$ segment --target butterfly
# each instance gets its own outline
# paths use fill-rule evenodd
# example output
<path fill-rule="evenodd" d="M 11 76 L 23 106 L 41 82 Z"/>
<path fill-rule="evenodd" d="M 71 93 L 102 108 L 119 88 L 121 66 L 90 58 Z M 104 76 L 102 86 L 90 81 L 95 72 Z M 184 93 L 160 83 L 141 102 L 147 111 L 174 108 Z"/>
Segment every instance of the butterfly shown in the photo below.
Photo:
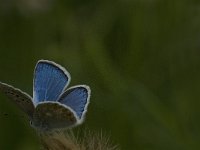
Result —
<path fill-rule="evenodd" d="M 85 85 L 79 85 L 71 87 L 67 89 L 71 79 L 70 74 L 61 66 L 52 61 L 44 60 L 39 60 L 36 65 L 34 72 L 33 83 L 33 98 L 29 95 L 19 89 L 5 83 L 0 82 L 0 90 L 12 100 L 21 110 L 27 114 L 30 120 L 31 126 L 37 130 L 44 131 L 50 131 L 56 129 L 68 128 L 73 127 L 82 123 L 84 119 L 89 104 L 91 91 L 89 86 Z"/>

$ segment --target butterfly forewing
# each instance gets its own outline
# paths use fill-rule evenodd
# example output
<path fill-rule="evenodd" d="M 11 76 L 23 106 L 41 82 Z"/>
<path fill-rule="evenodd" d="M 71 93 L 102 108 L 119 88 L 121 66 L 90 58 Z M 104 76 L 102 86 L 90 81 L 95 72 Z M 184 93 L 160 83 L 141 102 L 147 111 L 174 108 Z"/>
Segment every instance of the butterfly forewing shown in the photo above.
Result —
<path fill-rule="evenodd" d="M 69 108 L 57 102 L 43 102 L 39 104 L 38 104 L 35 110 L 32 123 L 34 128 L 41 130 L 50 130 L 54 129 L 65 128 L 70 127 L 76 125 L 77 119 L 73 111 Z"/>
<path fill-rule="evenodd" d="M 89 103 L 90 93 L 90 88 L 88 86 L 84 85 L 80 85 L 78 86 L 72 87 L 63 93 L 58 101 L 63 104 L 71 108 L 75 112 L 79 119 L 82 119 L 87 110 L 87 107 Z"/>
<path fill-rule="evenodd" d="M 69 74 L 64 68 L 57 64 L 53 62 L 44 60 L 40 60 L 37 64 L 35 69 L 34 76 L 34 92 L 33 97 L 35 105 L 36 104 L 40 102 L 47 101 L 56 101 L 62 92 L 69 83 L 70 81 L 70 76 Z"/>
<path fill-rule="evenodd" d="M 28 113 L 28 115 L 31 119 L 33 114 L 34 109 L 34 105 L 33 104 L 32 99 L 27 93 L 23 92 L 22 91 L 18 89 L 13 87 L 13 86 L 0 82 L 0 91 L 2 92 L 18 105 L 22 111 L 24 111 L 27 115 Z"/>

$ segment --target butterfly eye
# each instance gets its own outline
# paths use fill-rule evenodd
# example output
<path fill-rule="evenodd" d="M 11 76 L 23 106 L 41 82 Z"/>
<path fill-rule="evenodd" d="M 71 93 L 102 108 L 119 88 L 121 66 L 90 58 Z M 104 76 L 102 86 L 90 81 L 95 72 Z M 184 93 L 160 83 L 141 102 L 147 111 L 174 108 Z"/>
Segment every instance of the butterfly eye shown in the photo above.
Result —
<path fill-rule="evenodd" d="M 30 120 L 30 125 L 33 126 L 32 120 L 31 122 Z"/>

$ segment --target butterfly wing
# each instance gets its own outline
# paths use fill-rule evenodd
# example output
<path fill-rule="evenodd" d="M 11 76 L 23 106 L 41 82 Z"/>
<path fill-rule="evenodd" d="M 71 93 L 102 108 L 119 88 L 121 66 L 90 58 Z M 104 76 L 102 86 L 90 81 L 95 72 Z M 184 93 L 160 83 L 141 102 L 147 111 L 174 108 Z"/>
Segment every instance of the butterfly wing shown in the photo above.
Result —
<path fill-rule="evenodd" d="M 31 119 L 33 114 L 34 108 L 34 107 L 31 96 L 30 96 L 26 93 L 22 91 L 19 89 L 13 87 L 13 86 L 0 82 L 0 91 L 4 93 L 5 93 L 6 97 L 7 96 L 19 106 L 21 110 L 25 112 Z"/>
<path fill-rule="evenodd" d="M 44 60 L 40 60 L 37 64 L 35 69 L 34 76 L 34 88 L 33 99 L 35 104 L 45 101 L 56 101 L 62 92 L 70 82 L 70 76 L 69 74 L 64 68 L 57 64 L 51 61 Z"/>
<path fill-rule="evenodd" d="M 74 115 L 74 112 L 68 107 L 61 104 L 57 102 L 42 102 L 37 105 L 33 116 L 33 120 L 32 123 L 33 127 L 34 127 L 39 130 L 46 131 L 54 129 L 65 128 L 70 127 L 76 125 L 77 119 L 76 115 Z"/>
<path fill-rule="evenodd" d="M 63 104 L 69 107 L 75 112 L 78 117 L 80 122 L 82 121 L 87 110 L 87 109 L 89 102 L 91 91 L 89 87 L 90 86 L 83 85 L 80 85 L 72 87 L 63 93 L 58 101 Z"/>

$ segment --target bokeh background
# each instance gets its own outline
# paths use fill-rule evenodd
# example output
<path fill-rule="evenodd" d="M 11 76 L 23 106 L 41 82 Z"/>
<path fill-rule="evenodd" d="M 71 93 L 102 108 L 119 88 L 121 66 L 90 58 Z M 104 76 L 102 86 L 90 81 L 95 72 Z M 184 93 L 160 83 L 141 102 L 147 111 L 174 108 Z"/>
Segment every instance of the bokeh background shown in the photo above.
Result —
<path fill-rule="evenodd" d="M 32 95 L 32 81 L 34 66 L 39 59 L 48 59 L 63 65 L 71 73 L 72 81 L 70 85 L 83 84 L 89 84 L 92 90 L 91 101 L 84 126 L 94 131 L 102 131 L 110 135 L 112 140 L 125 150 L 200 150 L 200 144 L 200 30 L 200 1 L 196 0 L 102 0 L 23 0 L 0 0 L 0 80 L 13 85 L 27 92 Z M 2 94 L 0 94 L 0 150 L 35 150 L 40 148 L 37 136 L 22 113 Z"/>

